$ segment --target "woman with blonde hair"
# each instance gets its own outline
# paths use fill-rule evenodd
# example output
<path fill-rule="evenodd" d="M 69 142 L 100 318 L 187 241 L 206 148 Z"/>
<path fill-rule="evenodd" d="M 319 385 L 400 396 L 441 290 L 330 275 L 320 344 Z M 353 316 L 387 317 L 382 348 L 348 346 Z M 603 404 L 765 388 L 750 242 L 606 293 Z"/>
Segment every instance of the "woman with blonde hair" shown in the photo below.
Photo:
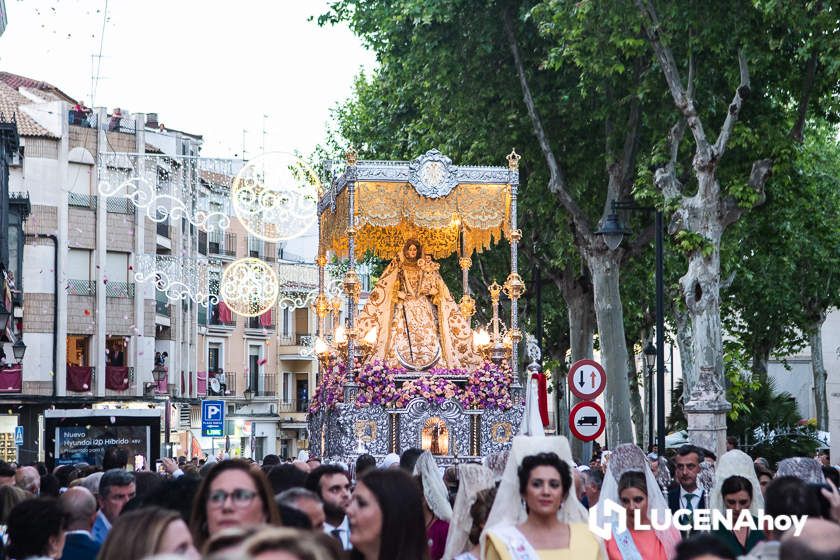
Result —
<path fill-rule="evenodd" d="M 258 531 L 242 544 L 241 552 L 244 557 L 254 560 L 270 560 L 279 556 L 296 560 L 337 560 L 341 557 L 336 542 L 333 543 L 337 546 L 330 548 L 328 545 L 330 538 L 327 534 L 288 528 L 267 527 Z"/>
<path fill-rule="evenodd" d="M 200 556 L 193 543 L 192 537 L 186 524 L 177 512 L 156 507 L 150 507 L 128 512 L 119 516 L 112 527 L 99 553 L 97 560 L 141 560 L 149 556 L 164 554 L 175 554 L 187 560 L 198 560 Z"/>

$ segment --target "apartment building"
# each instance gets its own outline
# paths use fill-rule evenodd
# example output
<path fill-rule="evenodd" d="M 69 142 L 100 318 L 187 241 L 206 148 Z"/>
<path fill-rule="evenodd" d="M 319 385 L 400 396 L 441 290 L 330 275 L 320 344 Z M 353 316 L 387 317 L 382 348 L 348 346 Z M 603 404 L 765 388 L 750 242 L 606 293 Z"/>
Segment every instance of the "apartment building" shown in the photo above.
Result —
<path fill-rule="evenodd" d="M 161 300 L 152 284 L 135 284 L 132 274 L 139 254 L 191 254 L 192 238 L 186 223 L 154 222 L 132 204 L 125 192 L 104 198 L 98 194 L 99 180 L 117 153 L 169 155 L 198 155 L 201 137 L 174 131 L 146 130 L 145 117 L 118 110 L 73 111 L 74 100 L 49 83 L 0 72 L 0 106 L 19 123 L 20 149 L 9 170 L 10 198 L 26 202 L 30 212 L 24 223 L 21 265 L 14 284 L 21 304 L 16 316 L 27 350 L 16 380 L 4 380 L 7 388 L 0 395 L 13 412 L 0 419 L 0 432 L 6 432 L 8 424 L 24 426 L 24 439 L 19 460 L 28 461 L 45 458 L 42 440 L 43 411 L 48 407 L 73 408 L 110 406 L 158 408 L 170 419 L 178 418 L 176 406 L 166 415 L 164 403 L 197 398 L 197 334 L 195 327 L 196 306 L 189 301 L 177 306 Z M 165 383 L 155 371 L 155 355 L 167 352 Z M 178 428 L 175 420 L 167 425 Z"/>

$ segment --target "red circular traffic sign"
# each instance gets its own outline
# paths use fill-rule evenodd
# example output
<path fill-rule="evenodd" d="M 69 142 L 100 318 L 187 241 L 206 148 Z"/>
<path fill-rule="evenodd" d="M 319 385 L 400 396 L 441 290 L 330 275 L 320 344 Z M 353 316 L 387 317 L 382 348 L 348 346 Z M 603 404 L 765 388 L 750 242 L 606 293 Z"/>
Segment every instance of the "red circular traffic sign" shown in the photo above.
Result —
<path fill-rule="evenodd" d="M 570 430 L 575 437 L 585 442 L 597 439 L 603 432 L 605 428 L 606 418 L 603 410 L 597 403 L 589 401 L 583 401 L 574 406 L 570 412 L 569 419 L 569 424 Z"/>
<path fill-rule="evenodd" d="M 599 396 L 604 390 L 606 385 L 606 374 L 604 368 L 596 361 L 587 359 L 583 359 L 574 363 L 570 369 L 567 379 L 571 392 L 580 399 L 585 400 L 592 400 Z"/>

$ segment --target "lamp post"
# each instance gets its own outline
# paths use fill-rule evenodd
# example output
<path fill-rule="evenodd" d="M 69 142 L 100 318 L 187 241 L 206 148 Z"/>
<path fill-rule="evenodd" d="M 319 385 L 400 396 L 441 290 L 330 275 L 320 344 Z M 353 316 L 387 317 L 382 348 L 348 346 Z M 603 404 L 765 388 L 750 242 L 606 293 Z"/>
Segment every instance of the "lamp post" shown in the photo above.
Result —
<path fill-rule="evenodd" d="M 647 207 L 639 206 L 632 202 L 618 202 L 613 199 L 611 212 L 596 233 L 601 236 L 609 249 L 616 250 L 625 236 L 631 232 L 623 225 L 618 215 L 617 210 L 632 210 L 654 212 L 656 233 L 655 238 L 656 261 L 655 270 L 656 297 L 655 302 L 656 324 L 656 368 L 657 376 L 656 391 L 657 413 L 657 443 L 660 454 L 665 451 L 665 418 L 664 349 L 664 289 L 663 216 L 662 212 L 654 207 Z"/>
<path fill-rule="evenodd" d="M 651 449 L 654 441 L 653 434 L 653 417 L 654 419 L 653 394 L 652 390 L 653 384 L 653 378 L 654 368 L 656 363 L 657 351 L 656 347 L 649 340 L 643 351 L 646 372 L 646 376 L 648 380 L 646 387 L 647 399 L 648 423 L 648 445 Z"/>

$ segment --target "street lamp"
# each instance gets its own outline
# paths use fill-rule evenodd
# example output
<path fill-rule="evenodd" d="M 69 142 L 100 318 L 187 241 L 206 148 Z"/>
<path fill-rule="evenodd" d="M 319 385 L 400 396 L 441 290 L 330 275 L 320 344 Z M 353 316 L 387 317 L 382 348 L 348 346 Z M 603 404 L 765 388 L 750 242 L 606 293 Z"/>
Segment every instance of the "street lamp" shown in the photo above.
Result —
<path fill-rule="evenodd" d="M 656 359 L 657 385 L 656 389 L 657 417 L 657 445 L 660 453 L 665 451 L 665 422 L 664 361 L 664 294 L 663 215 L 662 211 L 656 208 L 639 206 L 632 202 L 618 202 L 614 200 L 611 203 L 611 212 L 601 226 L 595 233 L 602 237 L 607 247 L 611 250 L 616 250 L 625 236 L 631 232 L 623 225 L 618 215 L 618 210 L 633 210 L 654 212 L 656 233 L 655 237 L 656 259 L 655 271 L 656 299 L 655 307 L 656 313 Z"/>
<path fill-rule="evenodd" d="M 246 401 L 250 401 L 253 399 L 254 393 L 253 389 L 249 386 L 244 390 L 244 396 L 246 400 Z"/>
<path fill-rule="evenodd" d="M 648 382 L 646 386 L 648 413 L 648 442 L 649 448 L 653 446 L 653 394 L 652 390 L 653 382 L 653 376 L 657 355 L 657 350 L 650 340 L 643 350 L 643 354 Z"/>
<path fill-rule="evenodd" d="M 14 357 L 18 364 L 20 364 L 24 357 L 27 347 L 23 341 L 22 336 L 12 346 Z"/>
<path fill-rule="evenodd" d="M 599 229 L 595 233 L 601 236 L 608 248 L 612 251 L 616 250 L 622 242 L 624 236 L 632 232 L 622 224 L 617 213 L 617 203 L 613 202 L 613 211 L 607 217 Z"/>

